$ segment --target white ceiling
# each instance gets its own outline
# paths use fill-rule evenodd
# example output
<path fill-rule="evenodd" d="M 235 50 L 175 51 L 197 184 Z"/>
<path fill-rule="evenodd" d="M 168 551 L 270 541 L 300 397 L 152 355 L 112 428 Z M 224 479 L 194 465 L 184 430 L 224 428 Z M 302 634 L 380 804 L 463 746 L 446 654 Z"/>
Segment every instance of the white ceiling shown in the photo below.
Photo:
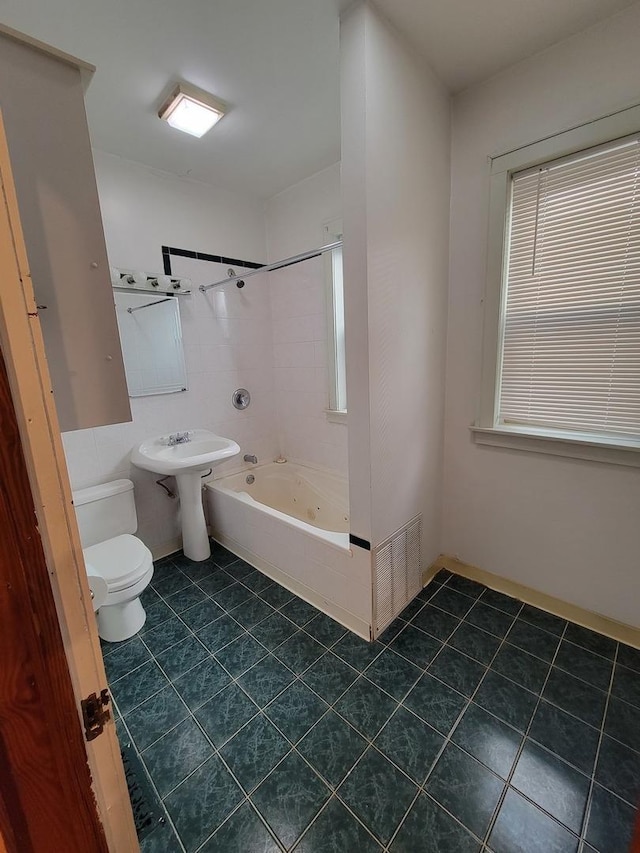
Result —
<path fill-rule="evenodd" d="M 161 170 L 265 198 L 340 159 L 339 108 L 339 9 L 347 0 L 168 0 L 2 0 L 1 21 L 98 66 L 87 96 L 87 111 L 95 147 Z M 452 91 L 457 91 L 631 4 L 630 0 L 376 0 L 380 8 L 416 46 Z M 169 85 L 180 78 L 204 89 L 230 104 L 230 112 L 211 133 L 199 140 L 173 129 L 157 118 L 156 112 Z"/>
<path fill-rule="evenodd" d="M 3 0 L 0 6 L 1 21 L 98 66 L 85 100 L 94 147 L 167 171 L 236 191 L 267 197 L 340 159 L 339 108 L 339 15 L 332 0 L 66 0 Z M 169 85 L 180 78 L 213 94 L 231 107 L 227 115 L 209 134 L 197 140 L 157 119 L 157 111 Z"/>
<path fill-rule="evenodd" d="M 429 61 L 431 66 L 454 93 L 491 76 L 499 71 L 556 43 L 634 4 L 635 0 L 376 0 L 376 4 L 384 13 Z"/>

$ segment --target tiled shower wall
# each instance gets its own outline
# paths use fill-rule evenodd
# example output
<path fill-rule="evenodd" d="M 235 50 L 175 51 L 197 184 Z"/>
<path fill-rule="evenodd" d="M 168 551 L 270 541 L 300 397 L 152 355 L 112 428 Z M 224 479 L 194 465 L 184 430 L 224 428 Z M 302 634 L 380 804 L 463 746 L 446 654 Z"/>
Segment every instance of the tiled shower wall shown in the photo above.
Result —
<path fill-rule="evenodd" d="M 128 460 L 132 446 L 148 436 L 197 427 L 208 428 L 237 440 L 244 453 L 256 453 L 259 458 L 273 458 L 278 452 L 273 392 L 270 304 L 267 282 L 258 275 L 242 290 L 230 286 L 205 296 L 197 291 L 179 299 L 189 388 L 188 392 L 131 399 L 133 422 L 67 433 L 62 435 L 73 489 L 128 476 L 135 481 L 140 536 L 157 554 L 178 548 L 179 520 L 175 505 L 155 483 L 156 475 L 133 468 Z M 155 171 L 110 155 L 94 152 L 97 179 L 110 263 L 116 267 L 162 273 L 162 245 L 167 245 L 260 262 L 266 259 L 263 203 Z M 171 258 L 174 274 L 194 279 L 195 285 L 225 277 L 228 266 L 182 258 Z M 252 405 L 246 412 L 238 412 L 231 404 L 232 390 L 242 386 L 252 390 Z M 225 464 L 239 466 L 235 460 Z"/>
<path fill-rule="evenodd" d="M 336 470 L 347 476 L 347 425 L 329 422 L 325 413 L 329 400 L 325 256 L 269 274 L 273 333 L 274 381 L 276 391 L 278 435 L 281 449 L 289 458 Z M 268 255 L 270 262 L 292 256 L 328 242 L 322 226 L 341 217 L 340 164 L 336 164 L 287 189 L 270 200 L 266 209 Z"/>
<path fill-rule="evenodd" d="M 156 475 L 133 468 L 128 460 L 131 448 L 145 437 L 195 427 L 209 428 L 238 441 L 243 453 L 255 454 L 263 462 L 281 454 L 347 473 L 347 425 L 328 423 L 324 411 L 328 403 L 327 348 L 324 258 L 265 276 L 254 276 L 242 290 L 231 286 L 200 294 L 196 285 L 225 278 L 229 266 L 173 256 L 172 273 L 193 279 L 193 294 L 179 299 L 188 381 L 188 392 L 131 399 L 133 422 L 63 434 L 63 439 L 73 489 L 124 477 L 135 481 L 140 536 L 158 555 L 178 548 L 179 522 L 175 504 L 155 483 Z M 324 223 L 340 217 L 340 168 L 335 165 L 279 194 L 267 204 L 179 178 L 100 152 L 93 152 L 110 264 L 126 269 L 162 272 L 161 246 L 177 247 L 259 262 L 288 256 L 322 244 Z M 238 413 L 230 404 L 233 389 L 246 386 L 253 396 L 250 409 Z M 242 466 L 241 456 L 220 466 L 232 470 Z M 269 255 L 264 226 L 269 232 Z"/>

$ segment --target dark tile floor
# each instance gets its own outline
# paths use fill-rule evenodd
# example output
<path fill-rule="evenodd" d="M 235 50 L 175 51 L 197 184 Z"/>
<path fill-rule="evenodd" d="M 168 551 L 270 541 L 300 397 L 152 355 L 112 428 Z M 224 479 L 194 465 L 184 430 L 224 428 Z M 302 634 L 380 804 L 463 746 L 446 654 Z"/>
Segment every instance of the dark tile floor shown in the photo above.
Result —
<path fill-rule="evenodd" d="M 217 545 L 210 561 L 196 564 L 179 555 L 157 562 L 153 585 L 144 595 L 149 619 L 140 635 L 118 646 L 105 644 L 105 664 L 117 707 L 119 736 L 137 747 L 166 810 L 167 822 L 142 841 L 142 853 L 242 853 L 365 853 L 387 850 L 391 853 L 626 853 L 640 791 L 640 652 L 466 580 L 441 572 L 374 645 L 366 643 Z"/>

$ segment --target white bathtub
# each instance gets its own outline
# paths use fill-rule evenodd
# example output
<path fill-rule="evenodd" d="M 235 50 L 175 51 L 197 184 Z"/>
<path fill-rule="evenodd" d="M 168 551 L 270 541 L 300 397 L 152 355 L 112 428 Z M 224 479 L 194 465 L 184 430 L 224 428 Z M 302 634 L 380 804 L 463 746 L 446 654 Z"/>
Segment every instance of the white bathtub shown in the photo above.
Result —
<path fill-rule="evenodd" d="M 346 479 L 333 472 L 291 462 L 282 464 L 268 463 L 243 472 L 207 482 L 205 489 L 207 514 L 214 538 L 254 566 L 361 635 L 368 638 L 370 618 L 370 570 L 369 555 L 358 548 L 351 550 L 349 543 L 348 485 Z"/>
<path fill-rule="evenodd" d="M 349 517 L 347 480 L 335 473 L 293 463 L 269 463 L 235 475 L 225 477 L 208 484 L 213 489 L 234 493 L 236 499 L 251 504 L 256 502 L 262 505 L 261 509 L 286 523 L 339 546 L 348 547 Z M 253 477 L 253 482 L 246 482 Z"/>

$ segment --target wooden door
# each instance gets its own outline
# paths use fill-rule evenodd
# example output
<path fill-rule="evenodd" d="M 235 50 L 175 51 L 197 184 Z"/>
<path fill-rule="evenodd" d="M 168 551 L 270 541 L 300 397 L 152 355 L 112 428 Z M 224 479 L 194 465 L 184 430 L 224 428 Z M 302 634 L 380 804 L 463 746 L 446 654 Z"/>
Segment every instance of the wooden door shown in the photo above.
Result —
<path fill-rule="evenodd" d="M 107 853 L 106 839 L 97 812 L 84 743 L 42 545 L 4 361 L 0 353 L 0 618 L 0 766 L 0 825 L 7 849 L 13 853 L 34 853 L 44 850 Z"/>
<path fill-rule="evenodd" d="M 87 580 L 36 305 L 34 299 L 3 126 L 0 115 L 0 419 L 2 429 L 0 435 L 0 853 L 62 853 L 137 853 L 139 849 L 114 724 L 110 721 L 100 736 L 88 743 L 84 738 L 80 700 L 92 693 L 99 693 L 107 684 Z"/>

